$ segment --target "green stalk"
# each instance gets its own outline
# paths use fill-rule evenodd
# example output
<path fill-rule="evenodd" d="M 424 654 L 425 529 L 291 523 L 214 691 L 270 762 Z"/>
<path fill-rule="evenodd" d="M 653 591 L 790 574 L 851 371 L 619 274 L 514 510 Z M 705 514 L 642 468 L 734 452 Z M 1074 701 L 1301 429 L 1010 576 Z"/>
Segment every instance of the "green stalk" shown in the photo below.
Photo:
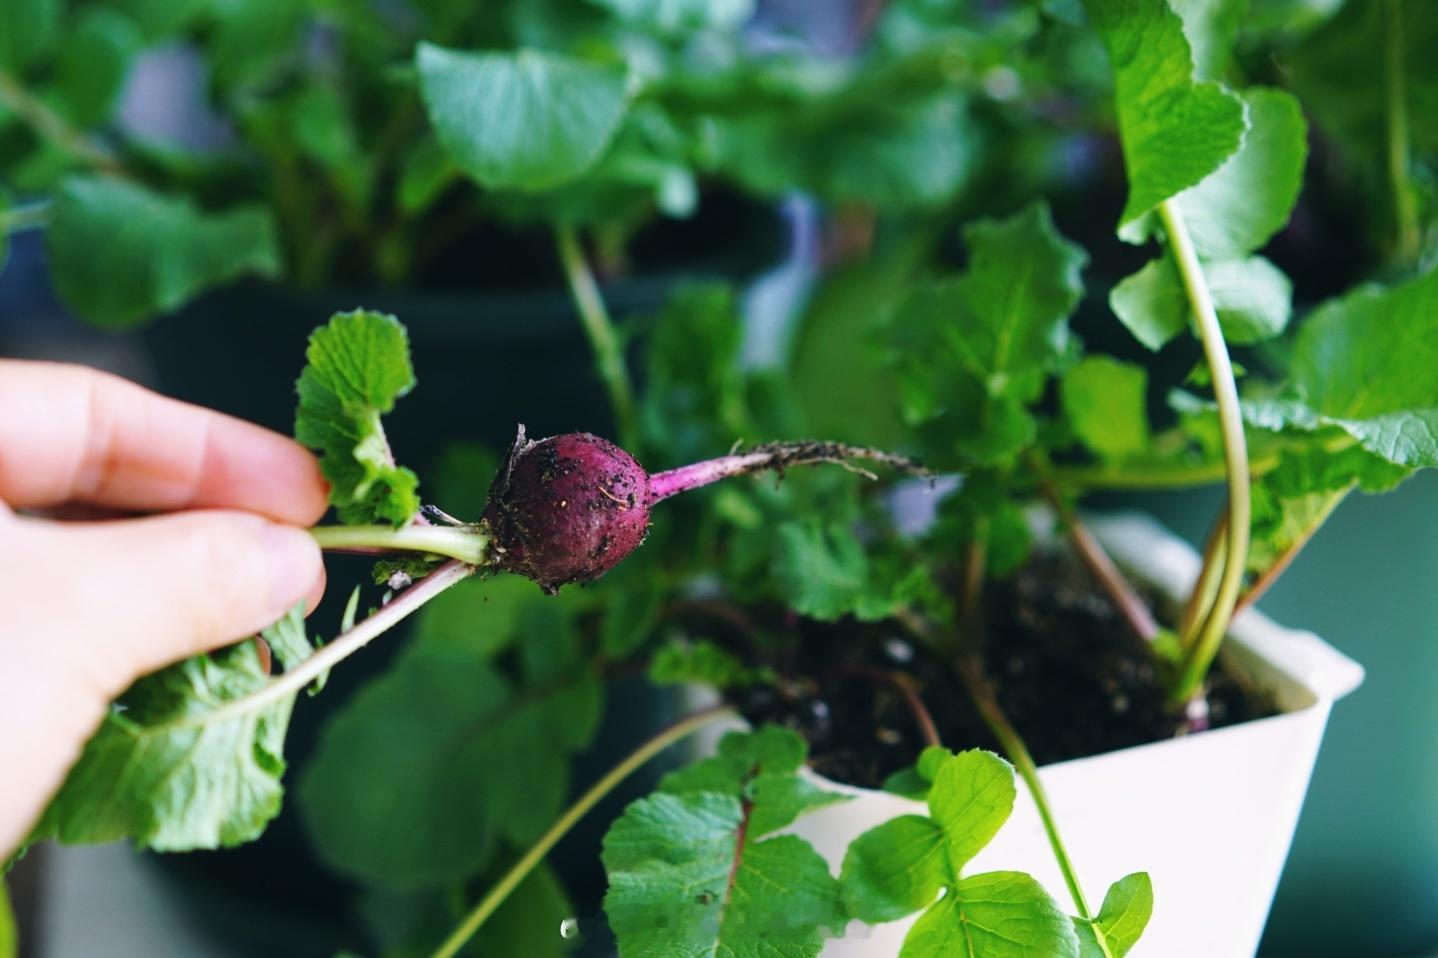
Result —
<path fill-rule="evenodd" d="M 1385 79 L 1386 83 L 1385 114 L 1387 129 L 1387 161 L 1396 228 L 1396 251 L 1405 263 L 1410 264 L 1417 260 L 1421 239 L 1421 230 L 1415 196 L 1410 179 L 1410 143 L 1408 125 L 1408 112 L 1405 93 L 1402 0 L 1384 0 Z"/>
<path fill-rule="evenodd" d="M 1059 832 L 1054 814 L 1045 790 L 1039 778 L 1037 767 L 1022 738 L 1003 712 L 977 659 L 970 657 L 959 663 L 959 670 L 981 715 L 1030 792 L 1044 827 L 1047 838 L 1059 867 L 1079 918 L 1090 923 L 1101 951 L 1106 958 L 1114 958 L 1103 930 L 1094 920 L 1071 860 Z"/>
<path fill-rule="evenodd" d="M 1242 587 L 1250 537 L 1251 515 L 1249 463 L 1238 392 L 1222 331 L 1196 251 L 1178 206 L 1170 199 L 1158 207 L 1185 288 L 1213 384 L 1223 445 L 1228 495 L 1225 549 L 1216 551 L 1209 561 L 1224 563 L 1216 594 L 1196 640 L 1187 653 L 1177 679 L 1170 693 L 1170 703 L 1179 708 L 1195 695 L 1201 685 L 1226 633 Z"/>
<path fill-rule="evenodd" d="M 16 77 L 4 70 L 0 70 L 0 101 L 35 131 L 37 135 L 73 157 L 101 171 L 116 174 L 125 173 L 117 156 L 108 149 L 93 140 L 25 88 Z"/>
<path fill-rule="evenodd" d="M 733 714 L 731 707 L 721 705 L 698 711 L 676 722 L 643 744 L 604 776 L 571 806 L 510 869 L 463 920 L 433 954 L 432 958 L 453 958 L 558 842 L 600 801 L 627 778 L 663 750 L 714 721 Z"/>
<path fill-rule="evenodd" d="M 466 528 L 439 526 L 406 526 L 369 525 L 365 526 L 324 526 L 312 528 L 310 532 L 322 549 L 338 551 L 349 550 L 368 552 L 421 552 L 452 558 L 470 565 L 479 566 L 487 564 L 489 551 L 489 535 Z"/>
<path fill-rule="evenodd" d="M 622 347 L 576 233 L 572 226 L 557 226 L 555 233 L 557 251 L 566 276 L 569 288 L 595 356 L 596 366 L 608 393 L 622 446 L 632 450 L 638 450 L 639 433 L 633 387 L 624 360 Z"/>

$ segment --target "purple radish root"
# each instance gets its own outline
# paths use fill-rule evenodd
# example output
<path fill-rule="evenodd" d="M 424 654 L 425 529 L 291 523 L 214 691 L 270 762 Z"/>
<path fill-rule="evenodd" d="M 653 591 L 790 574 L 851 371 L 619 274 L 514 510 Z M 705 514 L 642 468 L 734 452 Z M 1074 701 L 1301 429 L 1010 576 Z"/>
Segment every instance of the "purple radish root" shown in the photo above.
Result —
<path fill-rule="evenodd" d="M 531 578 L 547 592 L 556 592 L 562 585 L 593 580 L 619 563 L 643 542 L 648 532 L 650 507 L 660 500 L 728 478 L 765 471 L 825 463 L 837 464 L 873 478 L 872 474 L 853 465 L 852 460 L 875 461 L 911 474 L 928 474 L 913 460 L 881 451 L 831 442 L 776 443 L 650 475 L 632 456 L 611 441 L 586 433 L 563 434 L 537 441 L 528 440 L 522 426 L 491 487 L 483 519 L 492 536 L 497 567 Z"/>

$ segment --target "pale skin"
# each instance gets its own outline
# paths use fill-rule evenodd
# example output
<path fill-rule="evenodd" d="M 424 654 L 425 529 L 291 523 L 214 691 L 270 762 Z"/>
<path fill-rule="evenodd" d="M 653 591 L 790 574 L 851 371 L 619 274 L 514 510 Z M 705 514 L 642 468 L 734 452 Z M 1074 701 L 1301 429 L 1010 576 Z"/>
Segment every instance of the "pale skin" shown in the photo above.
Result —
<path fill-rule="evenodd" d="M 0 860 L 21 844 L 113 700 L 138 677 L 178 660 L 251 636 L 303 599 L 316 602 L 324 584 L 320 551 L 303 528 L 316 523 L 326 508 L 326 489 L 313 456 L 292 440 L 249 423 L 157 395 L 119 378 L 78 366 L 0 359 L 0 729 Z M 59 519 L 80 512 L 117 516 L 105 519 Z"/>

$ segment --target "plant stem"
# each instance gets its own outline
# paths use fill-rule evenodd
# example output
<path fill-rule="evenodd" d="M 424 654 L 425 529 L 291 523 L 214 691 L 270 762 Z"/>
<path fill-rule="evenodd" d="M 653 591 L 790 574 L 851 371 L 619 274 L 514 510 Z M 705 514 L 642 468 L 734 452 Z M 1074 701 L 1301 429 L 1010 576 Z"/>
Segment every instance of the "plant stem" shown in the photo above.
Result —
<path fill-rule="evenodd" d="M 0 236 L 45 226 L 49 221 L 51 209 L 51 202 L 46 200 L 6 209 L 0 209 Z"/>
<path fill-rule="evenodd" d="M 1228 467 L 1224 461 L 1187 467 L 1168 464 L 1108 466 L 1053 466 L 1054 480 L 1063 486 L 1092 490 L 1141 490 L 1189 488 L 1224 481 L 1228 474 Z M 1257 477 L 1265 474 L 1277 467 L 1280 458 L 1274 453 L 1250 461 L 1250 476 Z"/>
<path fill-rule="evenodd" d="M 432 958 L 453 958 L 484 923 L 559 841 L 600 801 L 634 772 L 663 750 L 718 719 L 734 714 L 728 705 L 719 705 L 696 712 L 674 723 L 643 744 L 612 769 L 573 804 L 506 873 L 434 952 Z"/>
<path fill-rule="evenodd" d="M 958 663 L 958 669 L 982 717 L 1029 790 L 1039 814 L 1047 837 L 1079 917 L 1091 923 L 1101 950 L 1107 958 L 1113 958 L 1101 926 L 1095 924 L 1076 873 L 1058 830 L 1055 818 L 1045 790 L 1039 778 L 1037 767 L 1022 738 L 1010 722 L 1000 706 L 979 660 L 973 656 L 967 656 Z"/>
<path fill-rule="evenodd" d="M 1226 547 L 1222 554 L 1224 565 L 1214 603 L 1194 646 L 1189 650 L 1170 696 L 1170 704 L 1181 708 L 1199 689 L 1226 633 L 1242 584 L 1250 536 L 1251 510 L 1249 464 L 1240 404 L 1232 368 L 1220 324 L 1195 249 L 1178 206 L 1170 199 L 1158 207 L 1190 304 L 1213 385 L 1223 445 L 1228 493 Z"/>
<path fill-rule="evenodd" d="M 125 172 L 117 156 L 108 149 L 93 140 L 25 88 L 13 74 L 0 69 L 0 101 L 26 123 L 42 138 L 79 160 L 103 172 L 121 175 Z"/>
<path fill-rule="evenodd" d="M 1179 627 L 1180 648 L 1187 649 L 1192 643 L 1212 606 L 1222 565 L 1218 557 L 1226 548 L 1226 512 L 1215 523 L 1205 544 L 1200 570 L 1186 603 Z"/>
<path fill-rule="evenodd" d="M 285 672 L 254 693 L 229 702 L 212 711 L 199 714 L 176 722 L 177 726 L 225 721 L 261 710 L 288 696 L 295 695 L 313 680 L 416 611 L 429 601 L 477 571 L 475 566 L 453 559 L 418 581 L 371 615 L 321 648 L 294 668 Z"/>
<path fill-rule="evenodd" d="M 842 665 L 827 673 L 834 676 L 851 676 L 888 687 L 902 699 L 926 745 L 935 746 L 942 744 L 935 720 L 918 692 L 913 679 L 906 673 L 858 665 Z"/>
<path fill-rule="evenodd" d="M 1405 88 L 1405 62 L 1403 36 L 1402 0 L 1385 0 L 1383 9 L 1385 52 L 1384 60 L 1386 88 L 1385 115 L 1387 130 L 1387 161 L 1396 228 L 1396 251 L 1403 261 L 1410 264 L 1417 260 L 1421 239 L 1421 231 L 1415 197 L 1410 178 L 1410 146 Z"/>
<path fill-rule="evenodd" d="M 878 450 L 832 442 L 805 441 L 761 445 L 746 453 L 735 454 L 702 461 L 659 473 L 650 476 L 650 502 L 654 503 L 674 495 L 733 477 L 769 470 L 781 471 L 789 467 L 826 463 L 839 465 L 871 478 L 873 474 L 853 466 L 850 461 L 856 459 L 880 462 L 910 474 L 929 475 L 919 464 L 908 458 Z"/>
<path fill-rule="evenodd" d="M 383 552 L 421 552 L 447 557 L 475 566 L 482 566 L 488 563 L 489 538 L 486 534 L 464 528 L 437 526 L 405 526 L 369 525 L 365 526 L 324 526 L 312 528 L 310 532 L 322 549 L 335 551 L 346 550 L 361 550 Z"/>
<path fill-rule="evenodd" d="M 630 449 L 638 450 L 639 434 L 633 387 L 624 361 L 623 350 L 575 231 L 571 226 L 558 226 L 555 233 L 557 250 L 572 296 L 594 353 L 598 372 L 606 387 L 622 445 Z"/>
<path fill-rule="evenodd" d="M 1040 478 L 1040 489 L 1064 525 L 1074 550 L 1102 590 L 1110 599 L 1132 633 L 1147 645 L 1153 642 L 1159 631 L 1159 627 L 1146 603 L 1124 576 L 1096 538 L 1080 518 L 1068 500 L 1064 498 L 1053 481 L 1048 461 L 1040 453 L 1031 453 L 1027 460 Z"/>

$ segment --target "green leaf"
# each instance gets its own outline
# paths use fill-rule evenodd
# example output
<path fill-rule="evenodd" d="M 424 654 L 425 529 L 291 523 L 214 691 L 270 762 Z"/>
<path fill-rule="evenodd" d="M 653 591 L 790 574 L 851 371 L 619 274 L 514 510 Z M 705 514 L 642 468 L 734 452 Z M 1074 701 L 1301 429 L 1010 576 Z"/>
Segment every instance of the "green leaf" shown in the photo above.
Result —
<path fill-rule="evenodd" d="M 107 120 L 128 76 L 130 63 L 143 46 L 143 36 L 134 21 L 119 12 L 100 6 L 84 11 L 66 36 L 58 68 L 57 83 L 67 117 L 76 125 L 87 126 Z"/>
<path fill-rule="evenodd" d="M 1184 32 L 1191 48 L 1195 66 L 1194 77 L 1200 80 L 1219 80 L 1232 56 L 1234 44 L 1245 16 L 1248 12 L 1249 0 L 1169 0 L 1171 6 L 1182 19 Z"/>
<path fill-rule="evenodd" d="M 14 914 L 9 897 L 7 888 L 3 880 L 0 880 L 0 958 L 18 958 L 18 935 Z"/>
<path fill-rule="evenodd" d="M 1026 407 L 1040 399 L 1049 375 L 1063 367 L 1073 353 L 1067 321 L 1083 295 L 1081 273 L 1087 254 L 1056 232 L 1046 205 L 1039 202 L 1006 219 L 978 221 L 965 229 L 964 238 L 970 253 L 969 265 L 961 277 L 923 286 L 912 295 L 895 316 L 892 340 L 900 361 L 901 391 L 906 419 L 915 424 L 934 422 L 938 434 L 951 441 L 961 456 L 983 462 L 1000 461 L 1017 453 L 1035 437 L 1035 425 Z"/>
<path fill-rule="evenodd" d="M 217 214 L 202 213 L 187 200 L 172 198 L 125 180 L 78 176 L 65 181 L 56 193 L 47 240 L 54 285 L 65 303 L 86 319 L 113 330 L 133 327 L 161 313 L 172 311 L 203 291 L 249 274 L 271 277 L 279 275 L 280 259 L 270 212 L 259 207 L 244 207 Z"/>
<path fill-rule="evenodd" d="M 666 956 L 722 954 L 734 958 L 816 958 L 824 945 L 827 930 L 840 931 L 845 920 L 838 887 L 823 858 L 806 842 L 792 835 L 756 841 L 749 835 L 745 804 L 732 795 L 699 792 L 681 795 L 662 793 L 634 802 L 611 827 L 604 840 L 603 859 L 610 881 L 603 905 L 617 939 L 620 958 L 662 958 Z"/>
<path fill-rule="evenodd" d="M 58 32 L 61 7 L 60 0 L 7 0 L 0 7 L 0 69 L 19 73 L 50 47 Z"/>
<path fill-rule="evenodd" d="M 1250 126 L 1238 151 L 1204 181 L 1179 194 L 1176 200 L 1199 255 L 1207 260 L 1240 256 L 1261 248 L 1287 223 L 1301 190 L 1307 154 L 1307 126 L 1299 102 L 1290 93 L 1256 86 L 1239 94 L 1246 106 Z"/>
<path fill-rule="evenodd" d="M 732 29 L 744 24 L 754 13 L 754 0 L 590 0 L 594 3 L 609 10 L 618 17 L 642 27 L 667 35 L 679 35 L 703 29 Z"/>
<path fill-rule="evenodd" d="M 395 463 L 380 418 L 415 385 L 404 327 L 393 316 L 363 311 L 337 314 L 311 335 L 306 355 L 307 363 L 297 383 L 299 399 L 295 430 L 296 439 L 319 452 L 321 469 L 330 486 L 330 499 L 343 523 L 356 524 L 379 521 L 403 524 L 419 509 L 416 475 Z"/>
<path fill-rule="evenodd" d="M 896 920 L 932 905 L 940 889 L 949 883 L 954 872 L 948 858 L 945 833 L 930 817 L 907 815 L 893 819 L 862 834 L 850 844 L 843 862 L 840 880 L 850 916 L 870 924 Z"/>
<path fill-rule="evenodd" d="M 1438 269 L 1395 287 L 1366 286 L 1320 307 L 1307 319 L 1294 347 L 1291 371 L 1291 398 L 1245 400 L 1244 411 L 1249 421 L 1264 428 L 1312 430 L 1335 426 L 1352 436 L 1366 449 L 1393 464 L 1410 467 L 1438 466 L 1438 379 L 1432 372 L 1438 365 Z"/>
<path fill-rule="evenodd" d="M 597 162 L 616 133 L 628 107 L 627 76 L 623 69 L 527 49 L 512 53 L 465 53 L 421 42 L 416 57 L 422 96 L 439 140 L 456 164 L 466 173 L 487 187 L 538 190 L 571 181 Z"/>
<path fill-rule="evenodd" d="M 742 688 L 774 678 L 765 670 L 748 668 L 740 659 L 711 641 L 702 639 L 695 641 L 672 641 L 658 649 L 653 656 L 648 672 L 649 679 L 656 684 L 665 685 L 698 683 L 721 689 Z"/>
<path fill-rule="evenodd" d="M 1016 792 L 1013 767 L 993 753 L 977 750 L 967 750 L 947 759 L 939 766 L 928 800 L 931 816 L 944 831 L 948 842 L 949 859 L 955 874 L 994 837 L 1011 814 Z"/>
<path fill-rule="evenodd" d="M 1147 449 L 1150 442 L 1146 403 L 1147 373 L 1142 367 L 1101 356 L 1092 356 L 1069 370 L 1062 381 L 1061 398 L 1064 410 L 1079 439 L 1101 457 L 1119 458 L 1140 453 Z"/>
<path fill-rule="evenodd" d="M 1226 339 L 1231 343 L 1248 344 L 1275 337 L 1285 330 L 1291 315 L 1292 286 L 1286 275 L 1265 258 L 1255 256 L 1242 259 L 1206 262 L 1201 265 Z M 1119 283 L 1110 293 L 1110 307 L 1124 324 L 1142 344 L 1155 351 L 1188 328 L 1192 309 L 1172 256 L 1166 254 L 1149 262 L 1144 268 Z"/>
<path fill-rule="evenodd" d="M 1238 150 L 1247 126 L 1243 102 L 1214 82 L 1194 83 L 1193 61 L 1181 20 L 1165 0 L 1086 0 L 1085 6 L 1108 51 L 1114 79 L 1117 114 L 1130 193 L 1119 223 L 1120 236 L 1126 235 L 1124 228 L 1168 199 L 1201 182 Z"/>
<path fill-rule="evenodd" d="M 109 712 L 35 830 L 32 840 L 55 838 L 64 843 L 103 843 L 130 837 L 138 846 L 168 851 L 231 846 L 256 838 L 281 807 L 284 739 L 294 698 L 286 699 L 261 710 L 232 717 L 210 718 L 218 708 L 262 688 L 268 680 L 254 642 L 245 642 L 211 654 L 194 657 L 139 680 Z"/>
<path fill-rule="evenodd" d="M 1103 930 L 1112 958 L 1124 958 L 1141 936 L 1152 914 L 1153 904 L 1152 884 L 1148 873 L 1141 872 L 1128 875 L 1113 884 L 1107 892 L 1096 920 Z"/>
<path fill-rule="evenodd" d="M 1079 958 L 1079 945 L 1072 923 L 1038 882 L 1026 874 L 1011 872 L 993 872 L 962 879 L 948 894 L 920 917 L 905 939 L 899 958 L 1032 958 Z"/>
<path fill-rule="evenodd" d="M 891 615 L 895 608 L 928 591 L 933 581 L 926 569 L 906 562 L 903 558 L 860 543 L 846 523 L 826 522 L 817 516 L 783 523 L 777 530 L 779 543 L 773 554 L 771 576 L 784 600 L 795 610 L 812 618 L 832 622 L 849 614 L 862 621 L 878 621 Z"/>
<path fill-rule="evenodd" d="M 457 630 L 448 614 L 432 627 L 427 620 L 441 598 L 421 612 L 419 631 L 395 665 L 356 694 L 328 723 L 299 785 L 300 810 L 318 853 L 339 872 L 388 889 L 414 889 L 460 881 L 483 869 L 506 844 L 525 846 L 553 822 L 569 792 L 568 756 L 586 744 L 597 726 L 602 690 L 582 652 L 565 604 L 523 589 L 526 601 L 517 596 L 523 581 L 500 579 L 456 586 L 457 602 L 471 612 L 468 629 Z M 490 656 L 511 646 L 519 650 L 519 679 L 503 676 Z"/>

